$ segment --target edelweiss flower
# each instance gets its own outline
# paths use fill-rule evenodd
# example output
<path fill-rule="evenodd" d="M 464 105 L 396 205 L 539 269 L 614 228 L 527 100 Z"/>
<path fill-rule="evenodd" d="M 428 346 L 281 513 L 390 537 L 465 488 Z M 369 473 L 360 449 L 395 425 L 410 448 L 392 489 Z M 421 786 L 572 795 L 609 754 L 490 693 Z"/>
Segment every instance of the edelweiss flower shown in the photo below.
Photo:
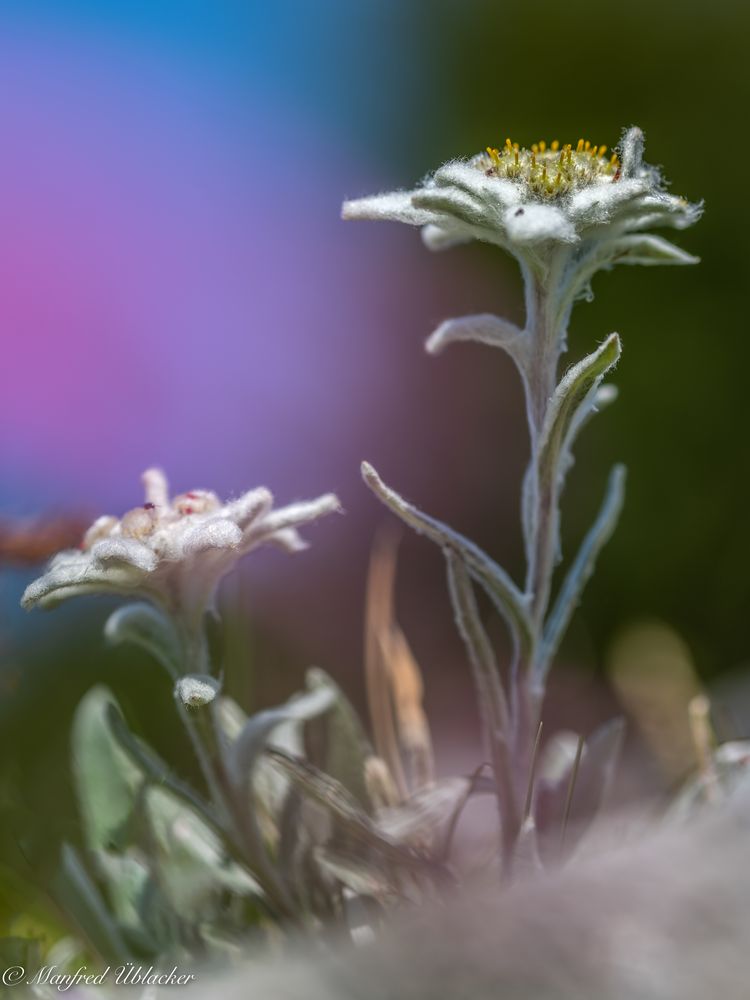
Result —
<path fill-rule="evenodd" d="M 267 489 L 259 488 L 223 505 L 215 493 L 201 489 L 169 498 L 167 480 L 159 469 L 151 469 L 144 473 L 145 503 L 118 519 L 107 515 L 96 520 L 86 532 L 80 550 L 65 550 L 53 558 L 45 573 L 27 588 L 22 599 L 23 607 L 52 607 L 69 597 L 97 593 L 112 593 L 144 596 L 187 621 L 195 621 L 212 602 L 218 582 L 242 556 L 268 541 L 293 553 L 307 546 L 296 529 L 339 508 L 338 500 L 332 493 L 272 511 L 273 497 Z"/>
<path fill-rule="evenodd" d="M 543 265 L 557 248 L 566 247 L 580 258 L 597 246 L 597 269 L 620 261 L 630 263 L 693 263 L 695 259 L 661 238 L 639 235 L 652 228 L 664 226 L 682 229 L 694 223 L 702 208 L 666 192 L 658 169 L 643 163 L 643 132 L 633 127 L 624 133 L 619 152 L 608 157 L 606 147 L 593 145 L 581 139 L 576 146 L 542 142 L 524 150 L 508 139 L 502 149 L 490 148 L 466 161 L 456 160 L 441 167 L 414 190 L 389 193 L 343 203 L 343 218 L 397 220 L 422 227 L 423 239 L 430 249 L 441 249 L 475 239 L 499 245 L 527 264 Z"/>

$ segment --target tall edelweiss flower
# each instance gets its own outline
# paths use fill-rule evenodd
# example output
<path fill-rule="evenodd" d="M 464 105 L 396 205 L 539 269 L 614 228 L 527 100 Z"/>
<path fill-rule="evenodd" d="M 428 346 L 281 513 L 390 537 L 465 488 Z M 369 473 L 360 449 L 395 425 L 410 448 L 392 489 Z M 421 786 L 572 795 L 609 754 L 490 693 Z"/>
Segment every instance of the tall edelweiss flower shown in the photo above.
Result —
<path fill-rule="evenodd" d="M 526 150 L 507 139 L 503 149 L 491 148 L 467 160 L 454 160 L 437 169 L 416 188 L 344 202 L 343 218 L 395 220 L 422 227 L 423 240 L 430 249 L 442 249 L 475 239 L 499 245 L 517 258 L 525 271 L 543 275 L 548 284 L 552 270 L 565 300 L 588 290 L 588 282 L 595 271 L 617 263 L 646 264 L 693 264 L 696 259 L 648 230 L 661 227 L 684 228 L 695 222 L 703 208 L 666 192 L 659 170 L 643 162 L 644 134 L 635 126 L 624 133 L 619 152 L 607 157 L 607 148 L 580 139 L 576 146 L 541 142 Z"/>
<path fill-rule="evenodd" d="M 169 499 L 167 479 L 159 469 L 151 469 L 144 473 L 145 503 L 119 518 L 108 516 L 98 518 L 86 532 L 80 550 L 66 550 L 53 557 L 45 573 L 27 588 L 22 599 L 23 607 L 52 607 L 71 597 L 88 594 L 111 593 L 145 597 L 186 622 L 195 622 L 212 603 L 218 582 L 242 556 L 265 543 L 273 543 L 293 553 L 307 546 L 297 528 L 340 508 L 337 498 L 331 494 L 273 510 L 273 497 L 266 488 L 255 489 L 230 502 L 222 503 L 212 491 L 196 490 Z"/>

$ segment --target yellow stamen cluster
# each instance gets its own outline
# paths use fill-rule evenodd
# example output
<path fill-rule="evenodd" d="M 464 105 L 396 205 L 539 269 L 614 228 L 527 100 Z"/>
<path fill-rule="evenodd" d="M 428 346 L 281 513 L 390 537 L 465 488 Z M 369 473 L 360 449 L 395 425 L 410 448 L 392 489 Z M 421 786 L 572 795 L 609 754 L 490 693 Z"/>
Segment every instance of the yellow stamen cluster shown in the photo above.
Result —
<path fill-rule="evenodd" d="M 571 144 L 561 145 L 557 139 L 548 144 L 544 139 L 532 145 L 530 149 L 522 148 L 508 138 L 502 148 L 487 147 L 487 151 L 476 156 L 472 163 L 488 175 L 524 182 L 533 194 L 543 199 L 554 199 L 575 190 L 606 179 L 618 180 L 620 175 L 620 164 L 616 153 L 607 157 L 607 147 L 595 145 L 581 138 L 574 148 Z"/>

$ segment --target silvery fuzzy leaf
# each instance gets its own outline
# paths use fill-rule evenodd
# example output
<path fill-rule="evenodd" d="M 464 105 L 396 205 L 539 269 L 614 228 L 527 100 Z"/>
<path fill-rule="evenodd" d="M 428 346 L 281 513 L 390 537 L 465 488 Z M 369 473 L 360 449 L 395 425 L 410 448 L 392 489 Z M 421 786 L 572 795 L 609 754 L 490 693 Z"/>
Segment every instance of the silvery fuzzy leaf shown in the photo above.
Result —
<path fill-rule="evenodd" d="M 423 513 L 405 500 L 383 482 L 372 466 L 364 462 L 361 467 L 364 480 L 377 496 L 402 520 L 417 532 L 428 537 L 443 549 L 454 550 L 459 554 L 472 576 L 484 589 L 508 624 L 515 639 L 521 649 L 529 648 L 531 629 L 528 611 L 528 601 L 504 570 L 472 542 L 431 516 Z"/>
<path fill-rule="evenodd" d="M 143 584 L 144 572 L 130 563 L 113 561 L 105 565 L 92 557 L 90 552 L 69 551 L 60 553 L 52 559 L 45 573 L 26 588 L 21 600 L 22 606 L 27 609 L 37 606 L 44 609 L 51 609 L 71 597 L 93 594 L 129 594 Z"/>
<path fill-rule="evenodd" d="M 659 265 L 692 265 L 700 262 L 700 258 L 690 254 L 663 238 L 650 234 L 645 233 L 618 237 L 612 244 L 612 263 L 650 266 Z"/>
<path fill-rule="evenodd" d="M 142 908 L 152 878 L 148 866 L 135 849 L 131 849 L 122 854 L 104 850 L 94 852 L 94 860 L 99 873 L 106 884 L 109 899 L 113 914 L 119 924 L 131 935 L 141 936 L 143 945 L 148 945 L 142 923 Z"/>
<path fill-rule="evenodd" d="M 328 711 L 334 703 L 334 695 L 329 689 L 318 688 L 296 696 L 280 707 L 260 711 L 249 718 L 228 753 L 228 766 L 230 775 L 236 787 L 241 788 L 248 782 L 273 731 L 282 724 L 301 722 Z"/>
<path fill-rule="evenodd" d="M 522 370 L 528 346 L 528 340 L 521 329 L 509 321 L 490 314 L 481 314 L 443 321 L 426 341 L 426 350 L 431 354 L 438 354 L 451 344 L 463 341 L 474 341 L 505 350 L 516 362 Z"/>
<path fill-rule="evenodd" d="M 579 427 L 594 401 L 596 392 L 604 376 L 618 362 L 621 352 L 619 336 L 614 332 L 591 354 L 569 368 L 558 385 L 548 405 L 539 441 L 539 465 L 546 476 L 556 476 L 560 467 L 559 458 L 567 449 L 575 432 Z"/>
<path fill-rule="evenodd" d="M 179 798 L 165 788 L 150 786 L 145 790 L 143 807 L 148 820 L 152 838 L 157 851 L 157 862 L 161 882 L 176 912 L 189 914 L 192 922 L 213 914 L 222 888 L 243 896 L 262 896 L 262 891 L 255 879 L 228 856 L 219 837 L 204 821 Z"/>
<path fill-rule="evenodd" d="M 97 686 L 85 694 L 74 715 L 72 738 L 72 756 L 73 774 L 83 821 L 84 836 L 90 849 L 122 849 L 127 842 L 136 799 L 143 782 L 143 775 L 119 744 L 112 732 L 109 720 L 109 710 L 119 711 L 115 699 L 105 687 Z"/>
<path fill-rule="evenodd" d="M 116 704 L 112 702 L 107 706 L 106 716 L 113 738 L 143 776 L 151 782 L 168 788 L 176 795 L 185 800 L 188 805 L 202 815 L 205 821 L 215 828 L 219 827 L 219 821 L 209 805 L 200 798 L 190 785 L 179 779 L 158 754 L 142 740 L 131 732 Z"/>
<path fill-rule="evenodd" d="M 544 628 L 543 641 L 535 667 L 538 677 L 544 677 L 563 637 L 587 583 L 593 573 L 599 553 L 615 530 L 624 502 L 626 470 L 624 466 L 618 465 L 611 470 L 604 499 L 596 519 L 584 539 L 573 562 L 567 572 Z"/>
<path fill-rule="evenodd" d="M 340 688 L 327 673 L 319 668 L 312 668 L 307 672 L 306 683 L 311 692 L 318 689 L 330 692 L 333 700 L 330 708 L 325 714 L 326 743 L 323 761 L 323 770 L 338 781 L 352 794 L 367 812 L 372 808 L 365 781 L 366 760 L 374 753 L 357 713 Z"/>
<path fill-rule="evenodd" d="M 161 664 L 174 678 L 181 673 L 184 654 L 181 641 L 173 622 L 166 614 L 153 605 L 142 602 L 125 605 L 110 615 L 105 625 L 104 632 L 106 640 L 112 644 L 130 642 L 143 648 Z"/>

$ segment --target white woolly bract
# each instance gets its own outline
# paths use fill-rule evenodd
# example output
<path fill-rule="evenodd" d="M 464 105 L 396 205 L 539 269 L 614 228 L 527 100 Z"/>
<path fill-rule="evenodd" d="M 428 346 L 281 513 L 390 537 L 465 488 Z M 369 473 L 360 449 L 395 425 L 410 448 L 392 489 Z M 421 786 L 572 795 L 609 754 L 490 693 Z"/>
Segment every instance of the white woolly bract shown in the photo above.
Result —
<path fill-rule="evenodd" d="M 143 476 L 146 503 L 120 517 L 100 516 L 85 533 L 81 549 L 61 552 L 52 559 L 43 575 L 27 587 L 22 599 L 23 607 L 52 607 L 72 596 L 97 593 L 140 594 L 186 616 L 195 616 L 211 604 L 219 581 L 245 553 L 263 543 L 274 543 L 292 553 L 306 546 L 296 529 L 339 508 L 339 501 L 331 494 L 274 510 L 272 493 L 261 486 L 223 505 L 211 491 L 195 490 L 170 499 L 166 477 L 160 469 L 149 469 Z"/>
<path fill-rule="evenodd" d="M 592 171 L 590 176 L 557 193 L 552 185 L 540 193 L 539 184 L 533 185 L 520 172 L 517 177 L 497 176 L 482 166 L 481 156 L 465 161 L 452 161 L 434 171 L 421 185 L 410 191 L 393 192 L 345 202 L 342 215 L 346 219 L 394 220 L 421 227 L 426 246 L 438 251 L 473 239 L 498 244 L 521 259 L 532 259 L 535 263 L 559 246 L 594 243 L 603 238 L 611 239 L 615 231 L 626 232 L 664 226 L 683 229 L 698 219 L 703 207 L 667 193 L 659 171 L 643 162 L 643 132 L 635 127 L 625 131 L 620 146 L 623 167 L 610 173 Z"/>

